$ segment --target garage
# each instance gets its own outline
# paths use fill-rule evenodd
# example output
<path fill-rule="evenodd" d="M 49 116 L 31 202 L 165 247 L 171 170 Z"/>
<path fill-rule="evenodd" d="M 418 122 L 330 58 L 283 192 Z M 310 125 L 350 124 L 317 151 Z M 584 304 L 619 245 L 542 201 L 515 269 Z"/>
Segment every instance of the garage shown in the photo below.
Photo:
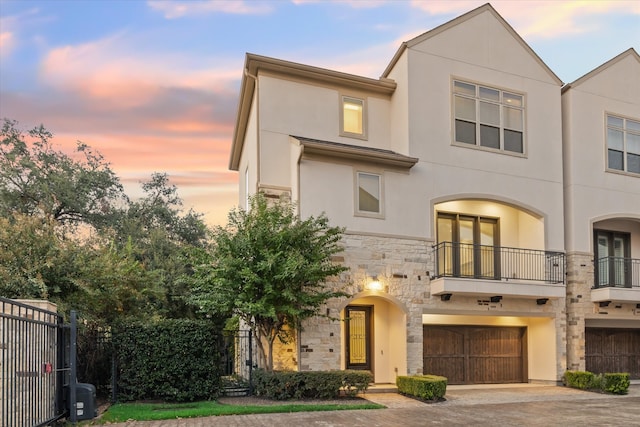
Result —
<path fill-rule="evenodd" d="M 640 379 L 640 329 L 606 328 L 586 328 L 585 337 L 586 370 L 595 373 L 600 373 L 629 372 L 631 379 Z"/>
<path fill-rule="evenodd" d="M 449 384 L 480 384 L 503 383 L 519 383 L 527 381 L 526 338 L 526 328 L 522 327 L 460 326 L 423 325 L 424 338 L 423 345 L 423 373 L 447 376 Z"/>

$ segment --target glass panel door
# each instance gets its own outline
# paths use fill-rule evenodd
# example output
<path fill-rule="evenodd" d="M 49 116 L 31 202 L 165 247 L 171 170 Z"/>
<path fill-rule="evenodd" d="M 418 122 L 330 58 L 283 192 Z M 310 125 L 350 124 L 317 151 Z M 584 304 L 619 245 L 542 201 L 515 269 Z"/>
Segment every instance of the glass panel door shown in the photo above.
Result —
<path fill-rule="evenodd" d="M 480 219 L 480 259 L 479 268 L 480 266 L 479 276 L 485 278 L 492 278 L 496 277 L 496 262 L 494 254 L 496 227 L 497 225 L 495 221 L 484 220 Z"/>
<path fill-rule="evenodd" d="M 596 267 L 598 272 L 597 277 L 598 280 L 597 285 L 609 285 L 609 262 L 608 258 L 609 254 L 609 239 L 607 235 L 603 233 L 597 233 L 597 257 Z"/>
<path fill-rule="evenodd" d="M 452 243 L 454 240 L 454 226 L 455 218 L 451 217 L 445 217 L 439 216 L 437 220 L 437 236 L 439 244 L 437 253 L 438 261 L 438 274 L 441 276 L 452 276 L 454 272 L 453 250 Z"/>
<path fill-rule="evenodd" d="M 629 254 L 630 252 L 630 235 L 625 233 L 598 230 L 595 234 L 596 244 L 596 286 L 607 286 L 630 287 L 631 283 L 631 274 L 629 270 L 630 262 Z"/>
<path fill-rule="evenodd" d="M 371 306 L 349 306 L 345 309 L 346 317 L 346 349 L 347 369 L 360 369 L 371 370 L 371 321 L 370 319 L 372 308 Z"/>
<path fill-rule="evenodd" d="M 474 219 L 461 217 L 458 222 L 459 224 L 459 233 L 460 253 L 460 275 L 464 277 L 472 277 L 475 275 L 474 248 Z"/>
<path fill-rule="evenodd" d="M 623 237 L 617 236 L 613 236 L 613 272 L 613 282 L 615 286 L 624 286 L 626 281 L 625 280 L 626 273 L 625 269 L 626 265 L 625 258 L 625 242 Z"/>

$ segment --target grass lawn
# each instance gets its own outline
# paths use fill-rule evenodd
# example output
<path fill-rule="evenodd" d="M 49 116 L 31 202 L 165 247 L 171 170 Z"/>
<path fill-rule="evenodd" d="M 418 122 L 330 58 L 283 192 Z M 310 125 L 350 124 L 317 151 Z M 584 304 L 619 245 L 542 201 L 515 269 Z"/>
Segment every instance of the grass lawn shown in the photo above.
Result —
<path fill-rule="evenodd" d="M 369 403 L 356 404 L 352 403 L 346 404 L 317 404 L 287 403 L 271 405 L 233 405 L 223 404 L 213 401 L 204 401 L 200 402 L 174 404 L 170 403 L 127 403 L 115 404 L 108 409 L 100 419 L 104 422 L 123 422 L 129 420 L 164 420 L 169 419 L 227 415 L 236 415 L 270 413 L 297 412 L 326 411 L 361 409 L 382 409 L 384 405 Z"/>

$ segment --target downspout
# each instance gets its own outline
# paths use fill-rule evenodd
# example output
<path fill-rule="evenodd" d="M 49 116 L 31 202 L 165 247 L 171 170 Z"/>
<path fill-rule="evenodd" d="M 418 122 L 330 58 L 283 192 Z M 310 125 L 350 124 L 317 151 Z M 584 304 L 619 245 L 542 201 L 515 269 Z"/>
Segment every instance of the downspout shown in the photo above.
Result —
<path fill-rule="evenodd" d="M 261 152 L 260 135 L 260 113 L 259 94 L 259 90 L 258 77 L 254 75 L 249 72 L 246 66 L 244 70 L 244 75 L 254 80 L 255 87 L 254 94 L 255 92 L 256 109 L 256 147 L 257 151 L 256 166 L 256 181 L 254 191 L 257 192 L 259 188 L 259 184 L 261 180 L 260 175 L 261 168 L 260 167 Z"/>

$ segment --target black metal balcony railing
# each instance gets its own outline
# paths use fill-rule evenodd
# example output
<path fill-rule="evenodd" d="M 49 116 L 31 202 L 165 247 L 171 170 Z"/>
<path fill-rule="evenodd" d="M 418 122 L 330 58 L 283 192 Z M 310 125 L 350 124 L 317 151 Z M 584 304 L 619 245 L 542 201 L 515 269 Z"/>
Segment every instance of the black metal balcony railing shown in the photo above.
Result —
<path fill-rule="evenodd" d="M 604 257 L 596 260 L 596 275 L 595 288 L 614 287 L 640 288 L 640 259 L 636 259 L 619 257 Z"/>
<path fill-rule="evenodd" d="M 542 282 L 548 284 L 565 284 L 565 253 L 530 249 L 458 243 L 454 242 L 443 242 L 434 246 L 436 270 L 435 277 L 453 277 L 495 280 L 518 280 Z"/>

